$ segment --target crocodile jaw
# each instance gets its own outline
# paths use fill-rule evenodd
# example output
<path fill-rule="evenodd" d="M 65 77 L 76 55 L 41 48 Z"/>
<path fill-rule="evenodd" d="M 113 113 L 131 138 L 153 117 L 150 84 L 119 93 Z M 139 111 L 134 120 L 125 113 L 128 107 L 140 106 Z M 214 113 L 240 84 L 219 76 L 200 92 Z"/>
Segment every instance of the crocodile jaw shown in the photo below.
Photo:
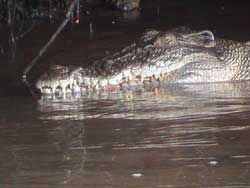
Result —
<path fill-rule="evenodd" d="M 56 78 L 52 78 L 42 79 L 48 75 L 50 70 L 42 76 L 36 83 L 36 87 L 40 90 L 42 94 L 70 93 L 78 93 L 82 91 L 110 90 L 126 88 L 136 86 L 153 83 L 159 83 L 163 80 L 173 71 L 179 68 L 183 65 L 182 61 L 170 64 L 166 62 L 160 60 L 155 63 L 145 65 L 141 66 L 137 65 L 138 66 L 131 66 L 124 69 L 119 72 L 106 76 L 89 76 L 83 75 L 81 70 L 77 72 L 78 76 L 76 77 L 74 73 L 70 75 L 65 79 Z M 82 73 L 80 77 L 79 75 Z"/>

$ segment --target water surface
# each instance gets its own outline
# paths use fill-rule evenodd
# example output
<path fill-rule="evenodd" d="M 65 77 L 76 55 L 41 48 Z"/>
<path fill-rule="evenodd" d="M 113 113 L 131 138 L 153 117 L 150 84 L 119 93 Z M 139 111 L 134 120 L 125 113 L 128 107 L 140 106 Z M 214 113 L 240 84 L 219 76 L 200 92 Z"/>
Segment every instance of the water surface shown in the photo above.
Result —
<path fill-rule="evenodd" d="M 191 187 L 220 188 L 244 188 L 250 187 L 250 148 L 249 144 L 250 124 L 250 87 L 248 82 L 244 83 L 204 84 L 195 85 L 175 86 L 143 91 L 121 91 L 106 93 L 92 93 L 79 96 L 67 96 L 59 98 L 45 97 L 38 101 L 25 98 L 1 98 L 0 123 L 0 187 L 66 187 L 70 188 L 85 187 L 105 188 L 110 187 L 146 187 L 150 188 L 155 187 L 187 188 Z"/>

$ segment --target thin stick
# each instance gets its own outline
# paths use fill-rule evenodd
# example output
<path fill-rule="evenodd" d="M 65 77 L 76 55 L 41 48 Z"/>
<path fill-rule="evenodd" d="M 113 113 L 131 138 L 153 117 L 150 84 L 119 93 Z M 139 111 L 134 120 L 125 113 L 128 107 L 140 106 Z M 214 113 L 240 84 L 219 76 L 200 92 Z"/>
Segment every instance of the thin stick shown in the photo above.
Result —
<path fill-rule="evenodd" d="M 69 7 L 67 12 L 66 17 L 64 20 L 50 39 L 45 45 L 39 52 L 38 54 L 26 68 L 23 72 L 22 78 L 25 83 L 26 83 L 26 76 L 32 68 L 37 62 L 39 59 L 44 53 L 47 49 L 54 41 L 61 31 L 63 29 L 70 19 L 71 15 L 74 10 L 76 4 L 78 0 L 73 0 L 75 1 L 72 1 Z"/>

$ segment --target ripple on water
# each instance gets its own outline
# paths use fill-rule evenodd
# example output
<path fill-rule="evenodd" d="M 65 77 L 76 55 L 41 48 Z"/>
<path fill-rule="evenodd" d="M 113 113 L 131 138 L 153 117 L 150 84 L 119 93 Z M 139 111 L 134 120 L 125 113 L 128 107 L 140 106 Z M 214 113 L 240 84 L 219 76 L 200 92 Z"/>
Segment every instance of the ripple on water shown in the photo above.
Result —
<path fill-rule="evenodd" d="M 230 114 L 243 112 L 249 110 L 249 97 L 248 86 L 246 87 L 242 84 L 230 84 L 215 84 L 176 86 L 172 86 L 168 88 L 161 88 L 156 91 L 143 91 L 145 92 L 129 91 L 123 92 L 121 91 L 105 93 L 98 93 L 86 94 L 77 97 L 71 96 L 62 98 L 48 99 L 42 99 L 39 104 L 38 108 L 42 112 L 41 119 L 53 119 L 55 120 L 70 119 L 78 120 L 95 118 L 106 119 L 112 118 L 135 119 L 148 119 L 161 120 L 159 121 L 181 119 L 188 121 L 207 119 L 215 120 L 217 115 Z"/>
<path fill-rule="evenodd" d="M 214 187 L 226 188 L 237 187 L 249 187 L 249 138 L 250 126 L 249 122 L 250 102 L 249 92 L 244 92 L 248 86 L 217 85 L 190 85 L 179 87 L 162 88 L 154 91 L 136 92 L 138 91 L 124 92 L 97 93 L 75 97 L 69 96 L 64 98 L 46 99 L 40 101 L 35 105 L 30 106 L 23 102 L 24 111 L 20 111 L 17 103 L 7 118 L 2 114 L 0 129 L 1 162 L 0 173 L 5 180 L 0 185 L 25 185 L 25 187 L 51 187 L 56 186 L 79 187 L 83 186 L 92 187 L 118 187 L 122 185 L 126 187 Z M 4 106 L 13 106 L 8 104 Z"/>

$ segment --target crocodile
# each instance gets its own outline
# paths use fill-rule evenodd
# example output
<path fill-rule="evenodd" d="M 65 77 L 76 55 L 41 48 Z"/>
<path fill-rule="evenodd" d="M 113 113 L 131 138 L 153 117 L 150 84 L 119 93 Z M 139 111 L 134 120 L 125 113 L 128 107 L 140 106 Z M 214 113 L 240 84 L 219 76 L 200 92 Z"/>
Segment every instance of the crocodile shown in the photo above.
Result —
<path fill-rule="evenodd" d="M 197 83 L 241 81 L 250 79 L 250 46 L 249 42 L 241 42 L 225 39 L 217 38 L 210 30 L 194 31 L 188 28 L 181 27 L 165 31 L 151 30 L 145 31 L 138 40 L 119 52 L 96 61 L 91 64 L 85 64 L 82 66 L 72 66 L 52 65 L 47 72 L 42 74 L 36 83 L 36 87 L 40 90 L 42 94 L 53 94 L 60 93 L 105 90 L 125 88 L 132 86 L 141 86 L 153 84 L 162 85 L 172 83 Z"/>

